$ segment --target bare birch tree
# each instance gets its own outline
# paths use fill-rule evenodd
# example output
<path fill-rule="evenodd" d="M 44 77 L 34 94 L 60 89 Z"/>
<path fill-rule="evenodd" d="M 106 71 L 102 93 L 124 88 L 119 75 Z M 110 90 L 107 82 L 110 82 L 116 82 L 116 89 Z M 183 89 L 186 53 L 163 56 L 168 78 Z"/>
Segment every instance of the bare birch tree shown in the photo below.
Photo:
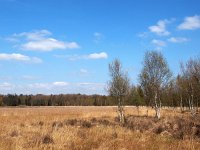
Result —
<path fill-rule="evenodd" d="M 177 75 L 176 82 L 176 90 L 179 100 L 179 104 L 181 112 L 182 114 L 184 111 L 184 99 L 183 101 L 184 93 L 184 80 L 182 76 L 181 75 Z"/>
<path fill-rule="evenodd" d="M 160 111 L 162 103 L 161 102 L 161 94 L 162 92 L 169 83 L 171 77 L 171 73 L 168 66 L 166 61 L 161 53 L 156 51 L 149 51 L 145 53 L 145 55 L 143 64 L 143 68 L 140 75 L 139 74 L 140 79 L 140 83 L 143 89 L 145 96 L 145 100 L 146 98 L 149 102 L 149 103 L 153 104 L 156 114 L 156 116 L 159 120 L 160 118 Z"/>
<path fill-rule="evenodd" d="M 120 61 L 117 59 L 116 59 L 111 63 L 109 65 L 109 70 L 111 79 L 108 84 L 108 91 L 110 95 L 115 97 L 118 101 L 118 115 L 121 123 L 124 124 L 125 122 L 125 117 L 123 105 L 123 98 L 128 95 L 130 85 L 129 80 L 127 73 L 122 70 L 122 66 Z"/>
<path fill-rule="evenodd" d="M 199 96 L 200 96 L 199 91 L 200 93 L 200 60 L 199 58 L 197 59 L 190 59 L 187 63 L 183 64 L 182 62 L 181 67 L 181 75 L 183 79 L 184 91 L 187 94 L 186 99 L 188 107 L 192 114 L 193 115 L 195 115 L 198 110 Z"/>

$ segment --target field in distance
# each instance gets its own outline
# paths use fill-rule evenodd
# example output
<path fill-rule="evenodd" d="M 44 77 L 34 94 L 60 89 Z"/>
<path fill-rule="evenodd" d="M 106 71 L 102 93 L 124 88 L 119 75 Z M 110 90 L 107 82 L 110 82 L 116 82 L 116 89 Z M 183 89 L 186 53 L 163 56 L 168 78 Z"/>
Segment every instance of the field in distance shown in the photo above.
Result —
<path fill-rule="evenodd" d="M 163 150 L 170 149 L 176 149 L 180 150 L 185 149 L 193 149 L 195 150 L 200 149 L 200 115 L 194 116 L 193 118 L 189 112 L 181 113 L 179 109 L 167 108 L 162 109 L 161 115 L 162 115 L 160 120 L 154 119 L 154 111 L 152 108 L 148 108 L 148 118 L 147 115 L 147 107 L 125 107 L 126 121 L 125 125 L 121 126 L 117 117 L 117 107 L 104 106 L 100 107 L 92 106 L 71 106 L 67 107 L 25 107 L 21 108 L 13 107 L 0 107 L 0 150 L 23 150 L 34 149 L 71 150 L 88 150 L 92 149 L 105 150 L 117 150 L 152 149 L 150 150 L 159 149 Z"/>

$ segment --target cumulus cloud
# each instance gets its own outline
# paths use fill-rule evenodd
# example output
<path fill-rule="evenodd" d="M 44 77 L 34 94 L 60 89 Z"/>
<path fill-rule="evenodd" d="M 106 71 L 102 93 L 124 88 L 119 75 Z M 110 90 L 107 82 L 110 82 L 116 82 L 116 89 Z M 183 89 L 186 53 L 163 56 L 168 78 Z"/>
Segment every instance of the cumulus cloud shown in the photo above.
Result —
<path fill-rule="evenodd" d="M 73 49 L 81 47 L 75 42 L 73 42 L 61 41 L 52 37 L 52 33 L 50 31 L 46 30 L 36 30 L 38 31 L 28 32 L 24 32 L 17 34 L 12 35 L 11 37 L 7 38 L 7 40 L 11 41 L 15 41 L 19 40 L 21 41 L 19 45 L 16 45 L 21 49 L 25 50 L 38 51 L 43 51 L 45 52 L 60 49 Z"/>
<path fill-rule="evenodd" d="M 5 38 L 6 41 L 16 43 L 16 42 L 20 42 L 20 40 L 14 37 L 9 37 Z"/>
<path fill-rule="evenodd" d="M 200 16 L 196 15 L 195 16 L 187 17 L 185 18 L 183 23 L 181 23 L 178 27 L 179 30 L 192 30 L 199 29 L 200 27 Z"/>
<path fill-rule="evenodd" d="M 107 59 L 108 58 L 108 54 L 105 52 L 101 52 L 99 53 L 93 53 L 86 55 L 66 55 L 68 56 L 64 55 L 54 55 L 55 57 L 60 58 L 65 58 L 71 61 L 79 60 L 83 59 L 87 60 L 91 59 L 95 60 L 96 59 Z"/>
<path fill-rule="evenodd" d="M 56 86 L 66 86 L 70 84 L 67 82 L 53 82 L 53 85 Z"/>
<path fill-rule="evenodd" d="M 90 77 L 90 79 L 93 75 L 95 73 L 86 69 L 83 68 L 81 69 L 77 72 L 73 72 L 73 73 L 75 76 L 84 77 Z"/>
<path fill-rule="evenodd" d="M 14 88 L 15 90 L 16 86 L 15 85 L 7 82 L 2 82 L 4 83 L 0 83 L 0 86 L 1 94 L 8 94 L 12 91 L 13 91 Z M 13 93 L 14 93 L 15 92 L 13 92 Z"/>
<path fill-rule="evenodd" d="M 25 50 L 46 51 L 51 51 L 55 49 L 72 49 L 77 48 L 79 47 L 77 43 L 75 42 L 65 42 L 59 41 L 55 39 L 51 38 L 46 38 L 48 39 L 44 39 L 35 41 L 31 41 L 21 45 L 21 48 Z"/>
<path fill-rule="evenodd" d="M 13 84 L 5 82 L 4 83 L 0 83 L 0 89 L 3 94 L 9 94 L 7 93 L 16 94 L 14 93 L 21 94 L 62 94 L 72 93 L 91 94 L 106 94 L 105 90 L 105 83 L 97 83 L 89 82 L 81 83 L 83 82 L 74 83 L 70 83 L 62 81 L 55 81 L 57 82 L 47 83 L 41 83 L 23 84 Z"/>
<path fill-rule="evenodd" d="M 108 57 L 107 53 L 103 52 L 99 53 L 93 53 L 88 55 L 88 59 L 104 59 L 108 58 Z"/>
<path fill-rule="evenodd" d="M 39 40 L 44 39 L 44 38 L 49 36 L 53 34 L 49 31 L 47 30 L 34 30 L 36 31 L 28 32 L 24 32 L 17 34 L 15 34 L 11 37 L 16 38 L 23 37 L 27 39 L 28 40 Z"/>
<path fill-rule="evenodd" d="M 39 58 L 35 57 L 31 57 L 24 55 L 16 53 L 6 54 L 8 53 L 0 53 L 0 60 L 11 61 L 13 60 L 14 61 L 30 62 L 33 63 L 40 63 L 43 61 Z"/>
<path fill-rule="evenodd" d="M 169 42 L 176 43 L 181 43 L 189 41 L 189 39 L 182 37 L 172 37 L 168 39 Z"/>
<path fill-rule="evenodd" d="M 15 88 L 15 85 L 7 82 L 3 82 L 5 83 L 0 83 L 0 88 L 5 88 L 3 89 L 9 90 L 13 88 L 14 86 Z"/>
<path fill-rule="evenodd" d="M 153 39 L 152 42 L 154 44 L 160 47 L 162 47 L 166 46 L 166 42 L 165 41 Z"/>
<path fill-rule="evenodd" d="M 159 20 L 156 25 L 150 26 L 149 29 L 150 31 L 158 35 L 162 36 L 166 36 L 170 34 L 170 33 L 171 32 L 167 31 L 166 26 L 170 21 L 166 20 Z"/>

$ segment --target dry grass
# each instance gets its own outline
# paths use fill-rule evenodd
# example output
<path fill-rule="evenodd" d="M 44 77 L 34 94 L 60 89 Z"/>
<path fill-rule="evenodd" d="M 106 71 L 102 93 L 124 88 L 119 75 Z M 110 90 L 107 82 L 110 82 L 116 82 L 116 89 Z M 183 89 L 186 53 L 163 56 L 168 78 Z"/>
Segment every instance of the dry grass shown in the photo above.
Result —
<path fill-rule="evenodd" d="M 200 149 L 200 120 L 191 118 L 189 113 L 180 114 L 179 110 L 167 109 L 162 110 L 162 116 L 164 116 L 159 122 L 153 118 L 155 111 L 149 108 L 149 118 L 145 117 L 146 113 L 146 108 L 140 108 L 139 117 L 136 107 L 126 107 L 127 123 L 124 127 L 120 126 L 116 119 L 116 107 L 38 107 L 30 108 L 26 107 L 24 108 L 0 108 L 0 149 L 5 150 L 13 150 L 46 149 L 55 150 L 59 149 L 80 150 L 88 150 L 93 149 L 104 150 L 116 150 L 151 149 L 149 150 L 159 149 L 163 150 L 170 149 L 178 149 L 176 150 L 188 149 L 195 150 Z"/>

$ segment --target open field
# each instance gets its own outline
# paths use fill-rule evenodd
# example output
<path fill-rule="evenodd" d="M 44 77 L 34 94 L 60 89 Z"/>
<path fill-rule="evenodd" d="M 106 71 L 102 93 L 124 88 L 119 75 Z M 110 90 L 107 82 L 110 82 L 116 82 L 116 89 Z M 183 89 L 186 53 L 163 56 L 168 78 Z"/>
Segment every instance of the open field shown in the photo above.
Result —
<path fill-rule="evenodd" d="M 70 107 L 33 107 L 16 108 L 16 107 L 10 108 L 4 107 L 0 108 L 0 149 L 5 150 L 14 149 L 18 150 L 37 149 L 67 149 L 71 150 L 75 149 L 79 150 L 80 149 L 88 150 L 93 149 L 104 150 L 111 150 L 126 149 L 130 150 L 135 149 L 164 149 L 162 150 L 171 149 L 193 149 L 195 150 L 200 149 L 200 116 L 197 115 L 195 120 L 189 113 L 180 114 L 179 110 L 167 109 L 162 110 L 162 116 L 160 121 L 154 119 L 154 110 L 149 108 L 149 116 L 146 118 L 146 107 L 140 108 L 139 111 L 139 115 L 136 107 L 125 107 L 127 119 L 127 124 L 121 127 L 116 117 L 116 107 L 77 107 Z"/>

